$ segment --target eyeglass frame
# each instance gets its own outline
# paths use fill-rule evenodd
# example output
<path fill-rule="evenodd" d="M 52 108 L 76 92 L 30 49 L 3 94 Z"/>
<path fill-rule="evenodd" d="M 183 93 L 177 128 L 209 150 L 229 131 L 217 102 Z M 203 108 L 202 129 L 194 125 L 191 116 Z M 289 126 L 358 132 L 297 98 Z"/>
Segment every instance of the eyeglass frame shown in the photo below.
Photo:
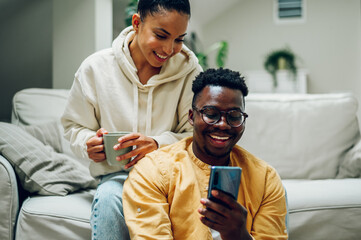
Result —
<path fill-rule="evenodd" d="M 224 114 L 225 116 L 225 118 L 228 125 L 234 128 L 240 127 L 240 126 L 244 124 L 249 115 L 238 108 L 239 109 L 233 109 L 226 111 L 221 111 L 217 108 L 213 106 L 205 106 L 200 109 L 193 105 L 192 108 L 194 110 L 200 113 L 201 115 L 202 120 L 207 124 L 210 125 L 214 125 L 218 123 L 221 119 Z M 203 113 L 206 108 L 212 108 L 217 110 L 220 114 L 220 116 L 218 120 L 213 123 L 209 123 L 204 120 L 204 113 Z M 244 119 L 243 120 L 239 125 L 235 126 L 231 125 L 228 120 L 229 112 L 234 111 L 239 111 L 242 115 Z"/>

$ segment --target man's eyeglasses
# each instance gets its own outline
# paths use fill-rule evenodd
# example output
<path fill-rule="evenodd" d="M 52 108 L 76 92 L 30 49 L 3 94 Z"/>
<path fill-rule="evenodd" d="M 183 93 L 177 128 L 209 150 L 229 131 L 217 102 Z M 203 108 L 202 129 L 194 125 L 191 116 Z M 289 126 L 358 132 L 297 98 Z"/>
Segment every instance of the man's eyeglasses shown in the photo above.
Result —
<path fill-rule="evenodd" d="M 213 125 L 217 123 L 221 118 L 222 114 L 225 114 L 227 123 L 232 127 L 238 127 L 242 125 L 245 121 L 248 116 L 249 115 L 243 112 L 239 109 L 235 109 L 227 111 L 221 111 L 219 110 L 215 107 L 204 107 L 201 109 L 199 109 L 194 106 L 192 108 L 200 113 L 204 122 L 210 125 Z"/>

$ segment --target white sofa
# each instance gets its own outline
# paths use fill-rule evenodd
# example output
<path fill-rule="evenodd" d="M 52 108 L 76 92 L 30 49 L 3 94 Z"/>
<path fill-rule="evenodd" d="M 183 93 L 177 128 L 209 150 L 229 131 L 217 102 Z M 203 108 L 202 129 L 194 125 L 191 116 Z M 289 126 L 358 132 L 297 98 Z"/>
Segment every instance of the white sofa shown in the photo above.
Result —
<path fill-rule="evenodd" d="M 246 100 L 246 111 L 249 115 L 245 133 L 239 144 L 251 152 L 267 161 L 277 169 L 281 176 L 288 194 L 289 214 L 289 235 L 291 240 L 304 239 L 361 239 L 361 151 L 360 132 L 356 116 L 357 102 L 350 94 L 298 95 L 251 95 Z M 75 160 L 69 148 L 69 143 L 61 137 L 63 131 L 58 121 L 65 107 L 68 90 L 40 89 L 25 89 L 14 95 L 12 123 L 0 123 L 0 132 L 0 239 L 53 239 L 91 239 L 89 220 L 92 199 L 97 182 L 88 175 L 87 162 Z M 33 161 L 48 157 L 52 160 L 36 167 L 48 169 L 43 175 L 38 176 L 43 170 L 32 171 Z M 20 143 L 24 145 L 18 152 L 19 147 L 10 148 L 11 140 L 11 136 L 28 138 Z M 35 154 L 24 154 L 42 149 L 42 152 L 53 151 L 52 154 L 43 156 L 39 153 Z M 71 161 L 77 163 L 70 169 L 59 169 Z M 16 159 L 8 159 L 20 151 L 22 155 Z M 42 177 L 52 173 L 52 168 L 57 173 L 52 177 Z M 63 164 L 50 165 L 62 158 Z M 56 180 L 57 176 L 61 179 L 64 173 L 64 180 Z"/>

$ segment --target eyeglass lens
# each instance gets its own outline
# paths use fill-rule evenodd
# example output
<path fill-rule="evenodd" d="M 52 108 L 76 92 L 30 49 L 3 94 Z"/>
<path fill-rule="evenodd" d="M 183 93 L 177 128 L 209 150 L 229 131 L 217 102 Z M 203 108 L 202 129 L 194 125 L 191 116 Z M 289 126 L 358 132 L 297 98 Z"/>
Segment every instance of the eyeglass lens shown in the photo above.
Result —
<path fill-rule="evenodd" d="M 202 116 L 204 121 L 209 124 L 214 124 L 218 122 L 220 120 L 221 116 L 221 111 L 215 108 L 210 107 L 208 108 L 203 108 L 202 111 Z M 231 110 L 226 112 L 226 119 L 228 124 L 233 127 L 237 127 L 241 125 L 245 119 L 245 118 L 242 112 L 238 110 Z"/>

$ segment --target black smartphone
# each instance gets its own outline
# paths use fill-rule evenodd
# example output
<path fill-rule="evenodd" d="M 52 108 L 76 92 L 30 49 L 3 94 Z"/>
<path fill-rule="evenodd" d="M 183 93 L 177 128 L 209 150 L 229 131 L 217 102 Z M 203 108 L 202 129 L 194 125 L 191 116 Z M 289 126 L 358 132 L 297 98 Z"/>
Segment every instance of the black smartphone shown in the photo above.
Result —
<path fill-rule="evenodd" d="M 222 191 L 230 196 L 234 199 L 237 200 L 242 170 L 240 167 L 220 166 L 212 166 L 210 176 L 208 190 L 208 199 L 213 200 L 211 201 L 217 202 L 224 205 L 224 203 L 219 200 L 215 198 L 211 195 L 211 190 L 215 189 L 218 190 Z"/>

